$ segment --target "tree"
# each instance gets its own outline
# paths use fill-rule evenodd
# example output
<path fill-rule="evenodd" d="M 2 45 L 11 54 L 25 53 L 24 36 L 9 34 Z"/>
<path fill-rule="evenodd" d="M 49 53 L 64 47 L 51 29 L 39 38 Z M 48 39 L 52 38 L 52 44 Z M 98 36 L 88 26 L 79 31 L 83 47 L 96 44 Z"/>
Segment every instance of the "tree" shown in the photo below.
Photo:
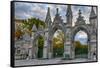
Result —
<path fill-rule="evenodd" d="M 80 41 L 75 41 L 74 44 L 76 48 L 81 48 L 81 44 Z"/>
<path fill-rule="evenodd" d="M 87 54 L 88 52 L 88 45 L 84 45 L 79 42 L 81 41 L 76 41 L 74 42 L 75 48 L 75 54 Z"/>
<path fill-rule="evenodd" d="M 37 41 L 38 41 L 38 55 L 37 53 L 38 58 L 42 58 L 43 54 L 43 50 L 44 40 L 45 39 L 41 36 L 40 35 Z"/>
<path fill-rule="evenodd" d="M 42 21 L 39 19 L 34 18 L 31 18 L 24 20 L 22 24 L 23 29 L 27 30 L 25 29 L 29 30 L 27 31 L 30 35 L 30 37 L 32 33 L 32 29 L 33 25 L 35 25 L 37 29 L 41 27 L 44 28 L 45 28 L 46 24 Z"/>
<path fill-rule="evenodd" d="M 63 56 L 64 48 L 64 35 L 62 31 L 60 30 L 58 30 L 55 32 L 57 36 L 54 36 L 53 39 L 53 56 L 55 57 L 59 57 Z"/>
<path fill-rule="evenodd" d="M 30 18 L 26 20 L 23 22 L 23 27 L 28 29 L 31 30 L 33 25 L 36 25 L 37 29 L 42 26 L 44 29 L 45 27 L 45 23 L 39 19 L 34 18 Z"/>
<path fill-rule="evenodd" d="M 17 28 L 15 32 L 15 37 L 16 39 L 20 39 L 23 34 L 23 33 L 20 28 Z"/>

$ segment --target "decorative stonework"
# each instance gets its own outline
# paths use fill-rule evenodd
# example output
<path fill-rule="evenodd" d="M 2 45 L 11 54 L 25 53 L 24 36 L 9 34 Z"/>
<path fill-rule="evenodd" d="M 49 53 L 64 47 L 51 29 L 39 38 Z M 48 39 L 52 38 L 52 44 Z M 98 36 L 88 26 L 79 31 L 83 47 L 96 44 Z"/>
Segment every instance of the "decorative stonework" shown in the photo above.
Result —
<path fill-rule="evenodd" d="M 46 25 L 46 28 L 45 29 L 39 28 L 41 29 L 36 29 L 36 26 L 33 26 L 32 30 L 33 30 L 31 41 L 32 49 L 30 50 L 33 50 L 29 52 L 31 53 L 32 51 L 32 55 L 30 54 L 28 54 L 32 57 L 30 58 L 38 58 L 36 57 L 38 48 L 36 44 L 36 40 L 37 40 L 39 36 L 43 36 L 44 40 L 43 56 L 42 58 L 49 58 L 47 59 L 53 58 L 53 53 L 52 40 L 53 36 L 55 32 L 55 31 L 59 29 L 63 31 L 64 35 L 64 49 L 63 58 L 66 58 L 66 55 L 69 56 L 69 59 L 74 59 L 75 57 L 75 47 L 73 43 L 74 43 L 74 37 L 77 32 L 81 30 L 87 33 L 88 37 L 88 59 L 92 59 L 95 52 L 96 55 L 97 40 L 97 36 L 96 38 L 97 32 L 97 26 L 95 25 L 94 27 L 94 24 L 98 24 L 97 23 L 97 17 L 93 9 L 93 7 L 91 8 L 90 19 L 89 17 L 90 24 L 86 24 L 86 23 L 83 16 L 82 17 L 82 13 L 80 9 L 79 11 L 77 21 L 75 22 L 75 26 L 72 26 L 73 21 L 72 20 L 73 16 L 72 12 L 73 14 L 71 7 L 71 5 L 68 5 L 67 11 L 66 14 L 66 21 L 65 25 L 59 13 L 59 9 L 57 7 L 56 12 L 56 14 L 54 19 L 52 23 L 50 12 L 50 8 L 48 8 L 48 9 L 45 21 Z M 95 27 L 95 30 L 94 28 Z"/>

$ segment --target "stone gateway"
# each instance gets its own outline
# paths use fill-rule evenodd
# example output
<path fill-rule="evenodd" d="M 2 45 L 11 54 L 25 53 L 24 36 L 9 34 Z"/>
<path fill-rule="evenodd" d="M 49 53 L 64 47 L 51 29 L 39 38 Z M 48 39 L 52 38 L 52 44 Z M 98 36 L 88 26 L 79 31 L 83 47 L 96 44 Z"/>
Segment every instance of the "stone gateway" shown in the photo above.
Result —
<path fill-rule="evenodd" d="M 43 57 L 41 58 L 49 58 L 47 59 L 53 58 L 53 52 L 52 39 L 54 34 L 58 29 L 62 30 L 62 31 L 64 34 L 64 49 L 63 58 L 66 58 L 66 56 L 69 56 L 69 59 L 74 59 L 75 57 L 75 50 L 74 41 L 74 37 L 77 32 L 81 30 L 87 33 L 88 39 L 87 44 L 88 42 L 88 59 L 92 59 L 94 56 L 94 52 L 96 55 L 97 39 L 97 15 L 94 10 L 92 6 L 91 9 L 89 20 L 90 24 L 86 24 L 86 23 L 83 16 L 82 15 L 81 9 L 80 11 L 79 9 L 78 17 L 76 21 L 74 26 L 72 26 L 73 18 L 73 13 L 71 7 L 71 5 L 68 5 L 66 13 L 66 23 L 64 23 L 59 13 L 59 9 L 57 7 L 56 12 L 56 14 L 52 23 L 50 12 L 50 8 L 48 7 L 47 13 L 46 17 L 45 22 L 47 26 L 48 27 L 43 30 L 44 29 L 40 28 L 42 30 L 35 30 L 35 34 L 32 36 L 35 38 L 32 38 L 32 45 L 36 43 L 36 41 L 34 41 L 38 38 L 36 37 L 43 36 L 45 40 L 44 42 L 43 53 Z M 38 53 L 32 53 L 32 58 L 37 58 L 34 56 Z M 36 48 L 37 47 L 33 46 L 33 50 L 35 50 L 35 51 L 31 51 L 33 52 L 37 51 L 36 50 Z M 96 56 L 95 57 L 96 59 Z"/>
<path fill-rule="evenodd" d="M 37 39 L 41 36 L 42 36 L 44 40 L 43 51 L 43 56 L 41 58 L 45 59 L 49 59 L 54 58 L 53 55 L 53 39 L 52 41 L 55 32 L 58 30 L 61 30 L 64 34 L 64 40 L 63 38 L 64 44 L 64 48 L 63 57 L 61 58 L 70 59 L 75 59 L 75 49 L 74 40 L 76 33 L 82 30 L 83 31 L 87 34 L 88 38 L 87 40 L 88 50 L 87 59 L 93 59 L 94 57 L 97 58 L 97 50 L 96 52 L 97 48 L 97 26 L 98 28 L 97 23 L 97 14 L 94 10 L 93 8 L 95 7 L 91 7 L 90 15 L 88 19 L 89 19 L 89 23 L 88 25 L 84 18 L 82 14 L 82 12 L 80 9 L 79 11 L 77 15 L 78 15 L 78 19 L 77 17 L 76 22 L 74 22 L 74 25 L 72 25 L 73 21 L 73 14 L 74 12 L 72 10 L 71 5 L 68 5 L 67 8 L 65 18 L 66 16 L 66 22 L 63 22 L 63 20 L 59 13 L 59 8 L 56 8 L 56 14 L 52 22 L 52 19 L 51 21 L 50 7 L 48 7 L 48 8 L 45 20 L 46 27 L 44 30 L 41 26 L 38 30 L 35 25 L 33 25 L 32 30 L 33 31 L 32 34 L 31 40 L 30 42 L 31 44 L 29 52 L 29 57 L 27 58 L 31 59 L 35 59 L 39 57 L 37 57 L 38 50 Z"/>

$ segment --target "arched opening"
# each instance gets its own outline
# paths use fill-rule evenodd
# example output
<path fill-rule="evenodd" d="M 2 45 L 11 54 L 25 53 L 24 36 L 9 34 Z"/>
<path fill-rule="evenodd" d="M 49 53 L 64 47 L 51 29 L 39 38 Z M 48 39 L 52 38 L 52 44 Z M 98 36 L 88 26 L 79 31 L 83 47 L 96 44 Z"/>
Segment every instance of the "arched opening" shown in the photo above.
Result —
<path fill-rule="evenodd" d="M 75 54 L 75 58 L 88 58 L 88 36 L 86 32 L 82 30 L 80 30 L 77 32 L 76 33 L 74 36 L 74 40 Z"/>
<path fill-rule="evenodd" d="M 53 51 L 53 55 L 54 59 L 56 57 L 63 57 L 64 49 L 64 34 L 62 30 L 58 29 L 57 29 L 54 34 L 52 39 L 53 43 L 52 41 Z"/>
<path fill-rule="evenodd" d="M 39 36 L 37 39 L 36 43 L 37 47 L 37 58 L 42 58 L 43 56 L 43 52 L 44 40 L 43 36 Z"/>

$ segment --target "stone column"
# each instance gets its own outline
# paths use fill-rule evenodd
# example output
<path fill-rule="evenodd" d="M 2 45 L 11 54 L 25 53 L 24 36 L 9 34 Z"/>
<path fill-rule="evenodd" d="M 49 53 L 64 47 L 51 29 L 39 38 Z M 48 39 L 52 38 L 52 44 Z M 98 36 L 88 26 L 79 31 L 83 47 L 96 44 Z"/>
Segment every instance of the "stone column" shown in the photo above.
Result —
<path fill-rule="evenodd" d="M 67 58 L 68 54 L 69 49 L 68 51 L 69 48 L 67 46 L 69 45 L 65 44 L 68 42 L 65 42 L 64 45 L 64 55 L 63 53 L 64 58 Z"/>
<path fill-rule="evenodd" d="M 94 50 L 96 47 L 96 34 L 92 34 L 90 40 L 88 44 L 89 45 L 88 50 L 88 59 L 93 59 L 94 57 Z"/>
<path fill-rule="evenodd" d="M 32 59 L 32 49 L 30 48 L 28 48 L 28 55 L 27 60 Z"/>
<path fill-rule="evenodd" d="M 71 46 L 71 50 L 70 59 L 75 59 L 75 50 L 74 41 L 74 37 L 73 39 L 74 35 L 72 30 L 71 29 L 72 32 L 70 34 L 70 38 Z"/>
<path fill-rule="evenodd" d="M 92 46 L 91 42 L 86 43 L 88 44 L 88 59 L 91 59 L 92 58 L 91 54 L 92 56 L 91 50 Z"/>
<path fill-rule="evenodd" d="M 88 54 L 88 59 L 94 60 L 94 57 L 96 61 L 96 40 L 91 40 L 89 47 Z M 94 54 L 95 52 L 95 56 Z"/>
<path fill-rule="evenodd" d="M 34 38 L 32 34 L 30 45 L 32 46 L 32 50 L 31 54 L 32 52 L 31 59 L 35 58 L 34 57 L 34 47 L 33 44 L 34 46 L 33 41 Z"/>
<path fill-rule="evenodd" d="M 64 47 L 64 58 L 70 59 L 74 58 L 74 52 L 72 48 L 71 43 L 70 41 L 66 41 Z"/>
<path fill-rule="evenodd" d="M 53 58 L 53 49 L 52 40 L 50 38 L 48 41 L 48 56 L 49 60 L 51 58 Z"/>
<path fill-rule="evenodd" d="M 48 53 L 47 49 L 48 43 L 47 37 L 45 37 L 44 45 L 43 50 L 43 57 L 44 59 L 48 58 L 47 53 Z"/>
<path fill-rule="evenodd" d="M 31 55 L 32 59 L 36 58 L 36 52 L 35 54 L 36 50 L 36 42 L 34 42 L 34 36 L 35 38 L 34 34 L 35 35 L 33 31 L 32 33 L 31 42 L 30 43 L 32 47 L 31 51 L 32 50 L 31 54 L 32 52 L 32 57 Z"/>
<path fill-rule="evenodd" d="M 66 32 L 65 36 L 64 45 L 64 58 L 69 59 L 71 58 L 71 42 L 70 39 L 71 41 L 70 37 L 70 33 L 71 33 L 69 28 Z"/>
<path fill-rule="evenodd" d="M 71 45 L 71 53 L 70 58 L 73 59 L 75 58 L 75 48 L 73 42 Z"/>

